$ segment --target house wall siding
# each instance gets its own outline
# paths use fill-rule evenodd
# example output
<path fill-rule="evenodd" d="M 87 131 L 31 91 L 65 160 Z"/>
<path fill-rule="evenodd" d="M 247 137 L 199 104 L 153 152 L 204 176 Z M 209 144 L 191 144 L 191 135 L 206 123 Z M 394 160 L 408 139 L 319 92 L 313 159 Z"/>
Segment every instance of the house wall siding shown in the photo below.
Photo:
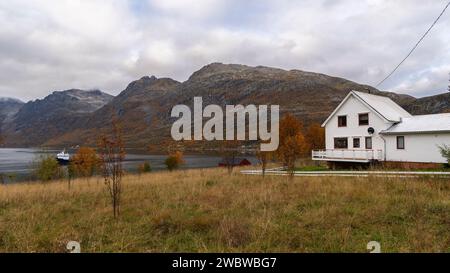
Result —
<path fill-rule="evenodd" d="M 384 150 L 384 142 L 378 133 L 379 132 L 388 128 L 393 124 L 380 117 L 368 107 L 353 96 L 348 99 L 328 122 L 325 126 L 326 138 L 326 149 L 334 149 L 334 138 L 341 137 L 348 137 L 349 149 L 361 150 L 365 150 L 365 137 L 372 137 L 372 150 Z M 365 126 L 359 126 L 359 113 L 369 113 L 369 125 Z M 347 127 L 338 127 L 338 116 L 347 115 Z M 360 142 L 360 148 L 353 148 L 353 137 L 361 137 Z M 367 131 L 369 127 L 373 127 L 375 129 L 375 133 L 371 136 Z"/>
<path fill-rule="evenodd" d="M 438 146 L 444 144 L 450 145 L 450 133 L 442 134 L 425 134 L 398 134 L 405 137 L 405 149 L 403 150 L 397 149 L 397 135 L 389 135 L 383 136 L 386 140 L 387 150 L 386 157 L 386 161 L 407 162 L 441 163 L 446 163 L 446 159 L 441 156 Z"/>

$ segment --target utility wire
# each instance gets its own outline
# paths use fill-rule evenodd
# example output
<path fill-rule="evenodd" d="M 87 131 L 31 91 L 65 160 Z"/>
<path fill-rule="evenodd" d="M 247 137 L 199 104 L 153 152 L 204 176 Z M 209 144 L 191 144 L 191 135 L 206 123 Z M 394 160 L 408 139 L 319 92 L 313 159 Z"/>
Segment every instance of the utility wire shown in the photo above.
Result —
<path fill-rule="evenodd" d="M 450 5 L 450 2 L 447 3 L 447 4 L 440 14 L 430 27 L 425 33 L 419 40 L 407 55 L 394 69 L 391 73 L 390 73 L 381 81 L 375 86 L 378 87 L 386 81 L 389 77 L 393 75 L 396 71 L 407 59 L 414 51 L 419 45 L 422 41 L 436 24 L 445 12 Z"/>

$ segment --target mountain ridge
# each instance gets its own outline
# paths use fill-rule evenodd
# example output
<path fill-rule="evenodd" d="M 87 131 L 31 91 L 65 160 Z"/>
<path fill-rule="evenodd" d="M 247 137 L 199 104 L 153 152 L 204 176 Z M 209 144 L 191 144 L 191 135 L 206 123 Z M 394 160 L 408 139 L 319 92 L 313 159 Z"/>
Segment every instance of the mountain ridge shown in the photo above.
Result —
<path fill-rule="evenodd" d="M 11 120 L 2 125 L 2 131 L 6 133 L 6 144 L 11 142 L 20 144 L 18 146 L 29 146 L 40 145 L 40 139 L 44 140 L 55 137 L 71 129 L 81 116 L 94 111 L 108 103 L 114 97 L 98 90 L 92 90 L 86 91 L 78 89 L 72 89 L 63 91 L 55 91 L 43 99 L 39 99 L 25 103 L 14 115 Z"/>
<path fill-rule="evenodd" d="M 14 98 L 4 97 L 0 97 L 0 130 L 1 128 L 1 124 L 5 123 L 6 122 L 10 122 L 11 118 L 22 108 L 25 103 L 20 100 Z"/>
<path fill-rule="evenodd" d="M 211 63 L 194 72 L 186 81 L 181 82 L 168 78 L 158 78 L 154 76 L 145 76 L 132 82 L 116 97 L 109 97 L 108 101 L 102 105 L 91 106 L 90 111 L 72 111 L 61 120 L 52 110 L 52 119 L 39 123 L 48 134 L 40 133 L 39 138 L 32 132 L 39 129 L 28 120 L 16 118 L 21 115 L 15 114 L 16 119 L 6 125 L 6 132 L 15 137 L 7 137 L 7 144 L 17 146 L 38 145 L 51 146 L 94 145 L 98 136 L 108 128 L 112 115 L 116 115 L 123 125 L 126 144 L 130 147 L 145 148 L 149 145 L 164 148 L 170 140 L 170 128 L 174 119 L 170 117 L 171 108 L 178 104 L 185 104 L 191 107 L 194 96 L 202 96 L 204 104 L 217 104 L 221 106 L 228 104 L 279 104 L 282 113 L 290 112 L 307 124 L 314 122 L 321 123 L 352 89 L 390 97 L 400 105 L 414 114 L 445 112 L 450 110 L 449 103 L 440 101 L 448 98 L 447 93 L 422 99 L 398 93 L 382 91 L 370 86 L 324 74 L 293 69 L 289 70 L 262 66 L 251 66 L 236 64 Z M 17 133 L 18 125 L 28 125 L 30 136 L 24 139 L 24 132 Z M 68 106 L 75 95 L 69 92 L 70 100 L 63 100 Z M 60 130 L 55 130 L 51 123 L 62 124 Z M 43 101 L 52 101 L 47 96 Z M 61 94 L 51 94 L 57 96 Z"/>

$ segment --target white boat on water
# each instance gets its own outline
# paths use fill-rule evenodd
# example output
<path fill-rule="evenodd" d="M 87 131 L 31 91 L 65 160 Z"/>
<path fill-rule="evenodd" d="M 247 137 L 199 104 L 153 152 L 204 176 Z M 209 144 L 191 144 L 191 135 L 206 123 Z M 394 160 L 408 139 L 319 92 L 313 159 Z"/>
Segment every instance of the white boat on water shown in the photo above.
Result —
<path fill-rule="evenodd" d="M 59 162 L 65 164 L 63 163 L 68 163 L 70 160 L 70 154 L 68 153 L 66 153 L 65 148 L 62 152 L 57 154 L 56 158 L 58 161 Z"/>

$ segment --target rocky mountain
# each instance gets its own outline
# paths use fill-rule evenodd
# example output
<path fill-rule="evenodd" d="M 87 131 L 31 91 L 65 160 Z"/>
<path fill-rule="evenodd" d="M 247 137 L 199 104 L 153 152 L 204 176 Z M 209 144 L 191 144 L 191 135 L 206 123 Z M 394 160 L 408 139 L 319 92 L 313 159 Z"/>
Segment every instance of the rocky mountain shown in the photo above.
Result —
<path fill-rule="evenodd" d="M 68 146 L 77 143 L 77 139 L 81 139 L 82 143 L 87 143 L 93 146 L 99 135 L 103 133 L 109 129 L 113 115 L 121 121 L 125 139 L 129 146 L 138 147 L 146 147 L 149 139 L 159 140 L 167 137 L 163 133 L 168 125 L 167 119 L 171 109 L 172 102 L 176 99 L 174 91 L 179 87 L 180 83 L 174 80 L 166 78 L 157 79 L 153 76 L 151 77 L 144 77 L 129 84 L 126 89 L 117 96 L 108 104 L 91 114 L 80 119 L 76 126 L 70 131 L 60 137 L 49 140 L 45 144 L 53 146 L 62 145 Z"/>
<path fill-rule="evenodd" d="M 3 123 L 3 130 L 6 134 L 7 143 L 16 146 L 30 146 L 39 145 L 46 141 L 69 131 L 78 126 L 77 123 L 81 121 L 81 117 L 93 112 L 98 109 L 107 104 L 112 100 L 113 96 L 102 92 L 98 90 L 88 91 L 74 89 L 65 91 L 56 91 L 41 100 L 30 101 L 22 106 L 19 111 L 12 116 L 10 121 Z"/>
<path fill-rule="evenodd" d="M 3 122 L 7 121 L 17 113 L 21 108 L 24 104 L 25 103 L 17 99 L 11 98 L 0 98 L 0 129 Z"/>
<path fill-rule="evenodd" d="M 449 92 L 438 95 L 432 96 L 416 99 L 412 102 L 405 105 L 405 109 L 412 113 L 419 115 L 422 114 L 448 113 L 450 113 L 450 92 Z"/>
<path fill-rule="evenodd" d="M 279 104 L 282 113 L 291 112 L 305 123 L 322 122 L 347 94 L 351 90 L 358 90 L 388 96 L 414 114 L 443 112 L 448 110 L 449 94 L 420 99 L 405 95 L 380 91 L 370 86 L 359 84 L 345 79 L 322 74 L 295 70 L 290 71 L 262 66 L 252 67 L 243 65 L 214 63 L 205 66 L 195 73 L 186 81 L 182 83 L 168 78 L 144 77 L 129 84 L 126 89 L 113 99 L 109 95 L 105 100 L 95 104 L 89 103 L 83 107 L 79 106 L 85 101 L 72 93 L 67 94 L 53 94 L 43 100 L 27 104 L 16 114 L 14 122 L 9 123 L 8 132 L 13 134 L 13 138 L 8 136 L 9 145 L 23 146 L 36 145 L 58 146 L 85 145 L 94 145 L 98 136 L 109 129 L 112 115 L 116 116 L 121 122 L 124 129 L 124 137 L 128 147 L 145 148 L 149 145 L 164 150 L 170 140 L 170 129 L 174 119 L 170 117 L 171 108 L 178 104 L 185 104 L 192 107 L 194 97 L 201 96 L 204 104 L 217 104 L 223 106 L 227 104 Z M 51 103 L 59 95 L 65 99 L 57 99 L 58 103 Z M 77 105 L 71 105 L 72 100 L 77 101 Z M 53 109 L 49 118 L 49 108 Z"/>

